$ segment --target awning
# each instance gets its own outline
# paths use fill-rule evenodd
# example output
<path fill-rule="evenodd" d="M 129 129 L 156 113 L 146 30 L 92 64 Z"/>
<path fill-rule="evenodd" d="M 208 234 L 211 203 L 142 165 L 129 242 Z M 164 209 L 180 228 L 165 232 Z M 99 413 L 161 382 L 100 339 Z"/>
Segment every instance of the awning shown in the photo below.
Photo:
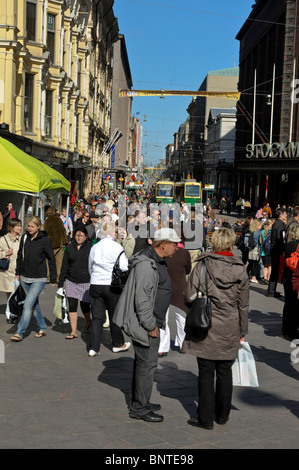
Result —
<path fill-rule="evenodd" d="M 28 192 L 38 194 L 47 191 L 55 191 L 65 193 L 69 193 L 71 189 L 71 184 L 66 178 L 57 171 L 38 160 L 25 153 L 13 144 L 0 136 L 0 190 L 5 190 L 21 192 Z"/>

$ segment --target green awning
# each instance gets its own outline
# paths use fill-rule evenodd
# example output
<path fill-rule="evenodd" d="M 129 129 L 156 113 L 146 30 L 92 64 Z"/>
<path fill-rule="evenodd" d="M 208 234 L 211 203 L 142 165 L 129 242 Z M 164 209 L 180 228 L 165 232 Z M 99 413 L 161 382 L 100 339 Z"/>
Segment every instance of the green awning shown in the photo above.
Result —
<path fill-rule="evenodd" d="M 0 190 L 7 190 L 21 192 L 39 193 L 43 191 L 54 191 L 66 193 L 70 192 L 71 186 L 70 182 L 62 175 L 57 171 L 40 161 L 24 152 L 4 138 L 0 137 Z"/>

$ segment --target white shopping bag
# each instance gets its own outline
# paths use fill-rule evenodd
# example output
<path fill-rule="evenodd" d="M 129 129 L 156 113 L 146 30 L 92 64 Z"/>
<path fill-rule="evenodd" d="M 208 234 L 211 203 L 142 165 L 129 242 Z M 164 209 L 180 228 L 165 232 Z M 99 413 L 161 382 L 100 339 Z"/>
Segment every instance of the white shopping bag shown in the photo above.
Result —
<path fill-rule="evenodd" d="M 259 385 L 254 357 L 251 350 L 249 343 L 244 341 L 240 345 L 238 356 L 234 363 L 232 367 L 233 383 L 234 387 L 235 386 L 259 387 Z"/>
<path fill-rule="evenodd" d="M 53 313 L 53 315 L 63 323 L 69 323 L 68 316 L 68 312 L 66 298 L 65 290 L 61 288 L 59 288 L 56 293 L 55 298 Z"/>
<path fill-rule="evenodd" d="M 17 289 L 20 283 L 15 277 L 15 280 L 12 282 L 13 290 L 11 294 L 8 299 L 5 313 L 6 313 L 7 322 L 11 323 L 15 322 L 17 318 L 10 309 L 9 302 L 11 298 Z"/>

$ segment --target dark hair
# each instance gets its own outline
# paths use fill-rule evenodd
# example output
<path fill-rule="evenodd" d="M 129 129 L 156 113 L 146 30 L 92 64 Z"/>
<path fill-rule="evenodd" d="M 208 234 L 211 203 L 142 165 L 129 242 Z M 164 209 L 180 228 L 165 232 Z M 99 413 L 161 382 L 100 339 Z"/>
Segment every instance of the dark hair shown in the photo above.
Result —
<path fill-rule="evenodd" d="M 15 227 L 20 224 L 22 225 L 22 221 L 20 219 L 16 218 L 11 218 L 8 223 L 7 228 L 7 229 L 9 232 Z"/>
<path fill-rule="evenodd" d="M 79 231 L 83 233 L 84 233 L 84 235 L 88 236 L 88 233 L 86 229 L 83 225 L 82 223 L 82 226 L 80 226 L 75 230 L 75 234 Z"/>

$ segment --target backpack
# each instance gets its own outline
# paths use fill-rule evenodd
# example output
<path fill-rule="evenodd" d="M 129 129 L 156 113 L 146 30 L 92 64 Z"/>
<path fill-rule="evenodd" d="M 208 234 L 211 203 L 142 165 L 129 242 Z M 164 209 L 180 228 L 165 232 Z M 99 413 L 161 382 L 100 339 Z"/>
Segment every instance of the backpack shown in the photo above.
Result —
<path fill-rule="evenodd" d="M 248 232 L 249 233 L 245 233 L 244 238 L 244 246 L 247 248 L 249 248 L 249 239 L 251 234 Z"/>
<path fill-rule="evenodd" d="M 296 251 L 292 253 L 290 257 L 286 259 L 285 263 L 287 268 L 291 270 L 293 272 L 295 271 L 299 260 L 299 243 L 296 250 Z"/>
<path fill-rule="evenodd" d="M 270 254 L 271 242 L 271 232 L 267 234 L 267 236 L 264 241 L 262 245 L 263 252 L 267 255 Z"/>

